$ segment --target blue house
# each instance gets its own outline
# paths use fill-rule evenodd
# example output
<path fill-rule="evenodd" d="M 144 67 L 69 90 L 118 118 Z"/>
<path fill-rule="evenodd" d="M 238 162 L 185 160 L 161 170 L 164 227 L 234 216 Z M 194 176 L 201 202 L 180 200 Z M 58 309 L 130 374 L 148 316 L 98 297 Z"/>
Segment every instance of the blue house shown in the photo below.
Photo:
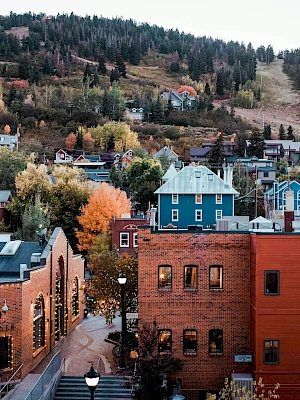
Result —
<path fill-rule="evenodd" d="M 240 194 L 231 186 L 232 174 L 232 170 L 229 166 L 224 168 L 224 181 L 205 166 L 186 166 L 176 174 L 172 173 L 169 179 L 159 188 L 155 192 L 158 196 L 158 225 L 159 229 L 175 226 L 179 229 L 188 229 L 189 226 L 205 227 L 216 224 L 216 220 L 221 219 L 225 216 L 234 216 L 234 196 Z"/>
<path fill-rule="evenodd" d="M 296 216 L 300 216 L 300 183 L 296 181 L 290 181 L 292 182 L 285 181 L 278 183 L 278 181 L 275 181 L 272 188 L 265 193 L 265 197 L 267 210 L 267 218 L 274 217 L 280 217 L 284 215 L 284 211 L 286 211 L 287 192 L 293 192 L 293 196 L 294 212 Z"/>

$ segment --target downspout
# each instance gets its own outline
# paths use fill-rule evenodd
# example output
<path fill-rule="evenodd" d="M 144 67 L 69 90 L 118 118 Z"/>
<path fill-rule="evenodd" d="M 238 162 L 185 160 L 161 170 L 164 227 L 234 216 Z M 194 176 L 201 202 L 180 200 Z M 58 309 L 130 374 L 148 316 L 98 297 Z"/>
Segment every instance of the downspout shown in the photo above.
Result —
<path fill-rule="evenodd" d="M 66 258 L 66 295 L 66 326 L 65 333 L 67 336 L 68 330 L 69 310 L 68 295 L 68 278 L 69 260 L 69 244 L 67 239 Z"/>
<path fill-rule="evenodd" d="M 52 316 L 53 298 L 53 284 L 52 279 L 53 281 L 53 275 L 52 270 L 53 266 L 52 247 L 52 245 L 50 245 L 50 353 L 52 349 L 52 339 L 53 327 Z"/>

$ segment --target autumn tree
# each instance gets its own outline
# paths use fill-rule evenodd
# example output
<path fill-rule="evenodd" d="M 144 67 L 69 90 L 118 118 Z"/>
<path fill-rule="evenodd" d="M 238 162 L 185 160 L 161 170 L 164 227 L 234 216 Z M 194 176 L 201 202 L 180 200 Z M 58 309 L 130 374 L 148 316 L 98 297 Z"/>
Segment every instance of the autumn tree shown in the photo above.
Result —
<path fill-rule="evenodd" d="M 77 137 L 72 131 L 67 137 L 65 141 L 66 149 L 71 152 L 73 152 L 77 142 Z"/>
<path fill-rule="evenodd" d="M 146 212 L 149 206 L 149 202 L 151 206 L 152 205 L 156 204 L 157 200 L 156 199 L 155 191 L 160 185 L 160 181 L 163 175 L 163 171 L 160 164 L 159 160 L 145 158 L 143 159 L 135 157 L 132 162 L 126 169 L 126 174 L 128 181 L 130 190 L 134 193 L 134 198 L 137 210 L 140 211 Z"/>
<path fill-rule="evenodd" d="M 0 148 L 0 177 L 1 175 L 0 184 L 0 190 L 10 190 L 14 196 L 15 192 L 16 194 L 15 179 L 19 172 L 24 170 L 29 159 L 21 152 L 13 152 L 4 146 Z"/>
<path fill-rule="evenodd" d="M 76 233 L 79 244 L 78 248 L 82 251 L 87 250 L 95 242 L 97 234 L 101 233 L 103 231 L 110 231 L 110 225 L 112 217 L 121 217 L 123 213 L 130 213 L 131 205 L 130 200 L 127 198 L 126 193 L 109 185 L 106 183 L 102 183 L 99 189 L 95 190 L 90 197 L 87 205 L 82 208 L 82 213 L 78 218 L 80 226 Z"/>
<path fill-rule="evenodd" d="M 10 135 L 11 131 L 11 129 L 9 125 L 5 125 L 3 129 L 4 134 L 6 135 Z"/>
<path fill-rule="evenodd" d="M 95 140 L 94 140 L 89 132 L 86 132 L 83 136 L 82 146 L 84 151 L 91 152 L 93 151 L 94 147 Z"/>

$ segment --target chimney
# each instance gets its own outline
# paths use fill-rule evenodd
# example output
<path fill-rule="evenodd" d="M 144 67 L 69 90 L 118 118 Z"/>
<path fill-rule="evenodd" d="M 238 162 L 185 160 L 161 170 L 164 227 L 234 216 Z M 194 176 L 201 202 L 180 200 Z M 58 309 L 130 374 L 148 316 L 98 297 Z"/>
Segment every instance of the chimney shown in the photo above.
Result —
<path fill-rule="evenodd" d="M 294 221 L 294 192 L 290 190 L 288 190 L 285 192 L 286 198 L 286 209 L 284 212 L 284 231 L 287 232 L 293 232 L 292 222 Z"/>
<path fill-rule="evenodd" d="M 150 219 L 150 226 L 152 226 L 155 231 L 156 221 L 155 223 L 156 215 L 157 208 L 152 207 L 150 211 L 151 216 Z"/>
<path fill-rule="evenodd" d="M 27 264 L 20 264 L 20 280 L 24 280 L 24 273 L 27 269 Z"/>

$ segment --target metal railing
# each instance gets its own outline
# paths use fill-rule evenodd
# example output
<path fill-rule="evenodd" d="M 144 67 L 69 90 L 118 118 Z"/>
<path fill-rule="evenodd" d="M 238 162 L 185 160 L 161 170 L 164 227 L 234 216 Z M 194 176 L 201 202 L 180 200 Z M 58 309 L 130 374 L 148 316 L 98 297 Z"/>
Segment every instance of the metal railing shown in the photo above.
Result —
<path fill-rule="evenodd" d="M 24 400 L 33 400 L 50 399 L 48 394 L 54 386 L 57 381 L 57 374 L 60 370 L 63 364 L 64 364 L 61 359 L 61 352 L 59 351 L 51 360 L 44 372 L 43 372 L 33 388 Z"/>
<path fill-rule="evenodd" d="M 13 374 L 3 387 L 1 388 L 0 393 L 0 399 L 9 392 L 12 388 L 10 387 L 11 385 L 15 386 L 16 382 L 16 376 L 19 371 L 20 371 L 23 366 L 23 364 L 21 364 L 18 368 Z"/>

